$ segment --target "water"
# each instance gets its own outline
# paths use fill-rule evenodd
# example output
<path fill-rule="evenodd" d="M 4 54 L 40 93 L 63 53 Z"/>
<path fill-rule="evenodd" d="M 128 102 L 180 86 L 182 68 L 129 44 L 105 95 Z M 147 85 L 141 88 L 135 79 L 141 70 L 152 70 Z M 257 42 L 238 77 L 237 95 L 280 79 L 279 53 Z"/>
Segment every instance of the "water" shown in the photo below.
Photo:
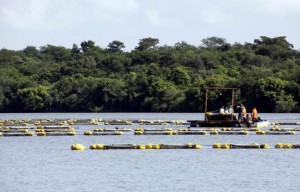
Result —
<path fill-rule="evenodd" d="M 0 190 L 7 192 L 48 192 L 52 191 L 73 192 L 86 192 L 103 191 L 114 192 L 141 191 L 152 192 L 163 191 L 167 192 L 180 191 L 211 191 L 215 192 L 256 191 L 299 191 L 300 183 L 299 179 L 300 173 L 298 166 L 299 150 L 293 150 L 274 149 L 274 145 L 279 142 L 294 143 L 300 143 L 300 135 L 284 135 L 280 136 L 262 135 L 217 135 L 155 136 L 135 136 L 131 133 L 120 136 L 84 136 L 80 134 L 74 137 L 70 136 L 62 137 L 0 137 Z M 202 119 L 201 115 L 193 113 L 128 113 L 106 113 L 102 114 L 92 113 L 77 113 L 49 114 L 1 114 L 0 119 L 9 118 L 93 118 L 114 119 L 134 119 L 173 120 Z M 71 151 L 70 146 L 75 143 L 81 143 L 87 147 L 95 143 L 111 144 L 116 143 L 135 143 L 139 144 L 156 143 L 174 144 L 185 143 L 198 143 L 202 145 L 202 150 L 97 150 Z M 215 143 L 267 143 L 271 145 L 271 150 L 249 150 L 245 149 L 233 150 L 222 150 L 212 149 L 211 145 Z M 261 114 L 262 118 L 275 122 L 300 122 L 300 114 Z M 90 130 L 100 126 L 75 126 L 76 131 L 81 133 L 85 130 Z"/>

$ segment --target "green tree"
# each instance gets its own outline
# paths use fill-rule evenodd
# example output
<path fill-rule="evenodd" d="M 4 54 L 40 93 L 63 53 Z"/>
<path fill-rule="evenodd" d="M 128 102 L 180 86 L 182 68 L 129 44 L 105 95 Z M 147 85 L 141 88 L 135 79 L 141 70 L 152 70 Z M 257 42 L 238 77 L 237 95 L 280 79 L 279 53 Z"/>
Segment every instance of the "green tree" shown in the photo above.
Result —
<path fill-rule="evenodd" d="M 293 96 L 285 92 L 285 88 L 286 88 L 288 82 L 280 79 L 272 77 L 267 77 L 269 78 L 259 79 L 256 85 L 257 89 L 257 94 L 263 104 L 264 104 L 261 108 L 266 111 L 281 112 L 292 112 L 295 107 L 297 103 L 293 100 Z"/>
<path fill-rule="evenodd" d="M 79 45 L 81 45 L 81 49 L 84 53 L 89 52 L 87 51 L 95 47 L 95 42 L 90 40 L 86 41 L 84 41 Z"/>
<path fill-rule="evenodd" d="M 155 46 L 159 43 L 159 39 L 149 37 L 141 39 L 138 45 L 135 49 L 140 51 L 144 51 L 157 47 Z"/>
<path fill-rule="evenodd" d="M 158 79 L 154 81 L 150 84 L 148 88 L 148 92 L 149 96 L 145 98 L 144 103 L 146 105 L 150 106 L 151 111 L 160 112 L 180 111 L 179 110 L 180 108 L 185 99 L 185 95 L 183 91 L 179 89 L 174 85 L 170 82 L 163 80 L 162 78 L 158 78 Z"/>
<path fill-rule="evenodd" d="M 125 47 L 124 43 L 120 41 L 115 40 L 111 42 L 110 42 L 107 47 L 108 47 L 107 50 L 112 53 L 121 52 L 123 51 L 121 50 L 125 48 Z"/>
<path fill-rule="evenodd" d="M 31 87 L 20 89 L 18 90 L 17 95 L 19 102 L 20 100 L 21 107 L 25 110 L 23 111 L 29 112 L 38 111 L 42 111 L 46 110 L 47 105 L 49 105 L 49 101 L 48 100 L 49 96 L 49 92 L 50 88 L 45 86 L 40 86 L 36 87 Z"/>

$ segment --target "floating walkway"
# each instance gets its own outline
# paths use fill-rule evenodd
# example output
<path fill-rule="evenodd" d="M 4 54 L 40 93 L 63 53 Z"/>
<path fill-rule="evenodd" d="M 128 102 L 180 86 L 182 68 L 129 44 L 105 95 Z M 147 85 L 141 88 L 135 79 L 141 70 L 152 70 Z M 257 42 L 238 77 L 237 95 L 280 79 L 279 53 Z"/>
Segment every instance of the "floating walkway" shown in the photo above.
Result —
<path fill-rule="evenodd" d="M 4 137 L 11 136 L 34 136 L 34 133 L 32 132 L 0 132 L 0 136 L 6 136 Z"/>
<path fill-rule="evenodd" d="M 281 128 L 273 126 L 275 127 L 272 128 L 268 130 L 271 131 L 276 131 L 280 132 L 289 131 L 300 131 L 300 128 Z"/>
<path fill-rule="evenodd" d="M 257 131 L 256 134 L 259 135 L 296 135 L 296 132 L 294 131 L 267 131 L 259 130 L 261 131 Z"/>
<path fill-rule="evenodd" d="M 37 136 L 76 136 L 77 133 L 75 132 L 39 132 L 38 131 Z"/>
<path fill-rule="evenodd" d="M 89 146 L 89 149 L 94 150 L 103 150 L 116 149 L 114 150 L 121 149 L 128 149 L 126 150 L 133 149 L 200 149 L 203 147 L 199 144 L 195 144 L 190 143 L 186 144 L 93 144 Z M 249 144 L 235 144 L 221 143 L 217 143 L 212 145 L 213 150 L 214 149 L 270 149 L 270 145 L 268 144 L 261 144 L 257 143 Z M 276 144 L 275 148 L 300 148 L 300 145 L 292 144 L 284 144 L 280 143 L 282 144 Z M 73 144 L 71 147 L 72 150 L 84 150 L 85 148 L 86 147 L 80 144 Z"/>
<path fill-rule="evenodd" d="M 2 126 L 4 127 L 0 127 L 0 136 L 34 136 L 34 133 L 30 131 L 29 130 L 29 129 L 26 125 L 25 127 L 21 126 Z"/>
<path fill-rule="evenodd" d="M 272 125 L 300 125 L 300 122 L 272 122 L 274 123 L 269 123 Z"/>
<path fill-rule="evenodd" d="M 90 131 L 86 131 L 85 130 L 84 135 L 89 136 L 102 136 L 117 135 L 121 135 L 124 133 L 120 131 L 108 132 L 100 132 Z"/>
<path fill-rule="evenodd" d="M 284 143 L 277 143 L 275 146 L 275 148 L 284 149 L 299 149 L 300 148 L 300 144 L 296 144 Z"/>
<path fill-rule="evenodd" d="M 213 130 L 209 133 L 212 135 L 249 135 L 249 132 L 247 131 L 223 131 Z"/>
<path fill-rule="evenodd" d="M 95 150 L 99 150 L 118 149 L 201 149 L 201 145 L 197 144 L 112 144 L 108 145 L 102 144 L 94 144 L 90 146 L 89 149 Z M 73 150 L 84 150 L 85 148 L 83 145 L 79 144 L 75 144 L 71 146 L 72 151 Z"/>
<path fill-rule="evenodd" d="M 34 128 L 36 132 L 37 136 L 76 136 L 77 134 L 74 129 L 70 126 L 63 126 L 52 125 L 42 126 L 41 125 L 34 127 Z"/>
<path fill-rule="evenodd" d="M 270 147 L 270 145 L 266 144 L 260 144 L 256 143 L 252 144 L 225 144 L 217 143 L 212 146 L 212 147 L 216 149 L 269 149 Z"/>
<path fill-rule="evenodd" d="M 127 150 L 132 149 L 200 149 L 203 147 L 199 144 L 195 144 L 190 143 L 186 144 L 93 144 L 89 146 L 89 149 L 94 150 L 104 150 L 115 149 L 115 150 L 119 149 L 123 149 Z M 211 146 L 214 149 L 269 149 L 271 148 L 269 144 L 261 144 L 257 143 L 247 144 L 238 144 L 220 143 L 216 143 Z M 274 147 L 274 149 L 300 149 L 300 144 L 282 143 L 277 143 Z M 87 148 L 81 144 L 73 144 L 71 147 L 72 150 L 84 150 Z"/>

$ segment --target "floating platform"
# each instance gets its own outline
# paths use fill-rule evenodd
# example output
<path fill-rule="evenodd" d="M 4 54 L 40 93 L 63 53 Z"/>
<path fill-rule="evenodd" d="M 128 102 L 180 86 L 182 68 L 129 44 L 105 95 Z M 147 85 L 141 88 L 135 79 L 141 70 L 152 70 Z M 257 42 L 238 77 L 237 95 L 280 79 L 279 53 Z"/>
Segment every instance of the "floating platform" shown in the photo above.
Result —
<path fill-rule="evenodd" d="M 6 136 L 4 137 L 13 136 L 34 136 L 34 133 L 32 132 L 25 132 L 27 133 L 19 132 L 14 132 L 16 133 L 12 132 L 6 133 L 7 132 L 2 132 L 1 134 L 0 132 L 0 136 Z"/>
<path fill-rule="evenodd" d="M 110 123 L 105 123 L 105 125 L 133 125 L 133 123 L 131 122 L 108 122 Z"/>
<path fill-rule="evenodd" d="M 205 131 L 177 131 L 177 134 L 180 135 L 207 135 L 207 132 Z"/>
<path fill-rule="evenodd" d="M 154 132 L 153 131 L 159 132 L 168 131 L 173 131 L 173 129 L 171 128 L 136 128 L 135 131 L 147 131 L 152 132 L 150 131 Z"/>
<path fill-rule="evenodd" d="M 255 132 L 260 130 L 260 128 L 230 128 L 224 127 L 226 128 L 222 128 L 221 131 L 244 131 Z"/>
<path fill-rule="evenodd" d="M 76 136 L 76 132 L 39 132 L 38 131 L 37 136 Z"/>
<path fill-rule="evenodd" d="M 129 128 L 119 128 L 111 129 L 97 128 L 98 129 L 94 129 L 93 132 L 112 132 L 119 131 L 126 132 L 130 132 L 133 130 Z"/>
<path fill-rule="evenodd" d="M 148 123 L 143 123 L 145 122 L 139 124 L 142 125 L 170 125 L 168 123 L 164 122 L 156 122 L 150 123 L 152 122 Z"/>
<path fill-rule="evenodd" d="M 268 130 L 271 131 L 277 131 L 281 132 L 288 131 L 300 131 L 300 128 L 284 128 L 274 127 Z"/>
<path fill-rule="evenodd" d="M 213 148 L 222 149 L 269 149 L 270 147 L 270 145 L 266 144 L 260 144 L 256 143 L 252 144 L 225 144 L 217 143 L 212 146 Z"/>
<path fill-rule="evenodd" d="M 37 130 L 35 131 L 37 132 L 74 132 L 74 129 L 39 129 Z"/>
<path fill-rule="evenodd" d="M 201 149 L 201 145 L 199 144 L 147 144 L 143 145 L 137 144 L 113 144 L 109 145 L 99 144 L 94 144 L 89 147 L 89 148 L 95 150 L 99 150 L 118 149 Z"/>
<path fill-rule="evenodd" d="M 223 131 L 215 130 L 211 130 L 210 133 L 210 135 L 249 135 L 249 132 L 247 131 Z"/>
<path fill-rule="evenodd" d="M 54 126 L 46 125 L 48 126 L 43 126 L 44 129 L 65 129 L 70 128 L 72 127 L 68 125 L 66 126 L 59 126 L 55 125 L 57 126 L 53 125 Z"/>
<path fill-rule="evenodd" d="M 177 132 L 175 131 L 144 131 L 142 135 L 177 135 Z M 135 135 L 138 135 L 140 134 L 136 134 L 136 133 L 135 131 Z"/>
<path fill-rule="evenodd" d="M 5 133 L 28 133 L 29 131 L 29 129 L 0 129 L 0 132 Z"/>
<path fill-rule="evenodd" d="M 296 132 L 294 131 L 265 131 L 259 130 L 261 131 L 257 131 L 256 134 L 261 135 L 296 135 Z"/>
<path fill-rule="evenodd" d="M 121 135 L 124 133 L 120 131 L 116 131 L 114 132 L 92 132 L 92 135 L 97 136 L 104 136 L 117 135 Z"/>
<path fill-rule="evenodd" d="M 186 121 L 190 123 L 190 127 L 247 127 L 247 125 L 244 123 L 237 120 L 236 115 L 232 115 L 228 114 L 229 115 L 224 114 L 214 113 L 209 113 L 209 112 L 205 114 L 205 120 L 187 120 L 189 121 Z M 263 120 L 261 120 L 261 121 L 253 123 L 252 123 L 248 126 L 252 127 L 257 128 L 261 128 L 265 127 L 269 125 L 269 121 Z"/>
<path fill-rule="evenodd" d="M 300 122 L 274 122 L 272 123 L 270 124 L 272 125 L 300 125 Z"/>
<path fill-rule="evenodd" d="M 277 143 L 275 146 L 275 148 L 290 149 L 299 149 L 300 148 L 300 144 L 296 144 L 284 143 Z"/>
<path fill-rule="evenodd" d="M 221 135 L 249 135 L 249 132 L 247 131 L 219 131 L 218 134 Z"/>
<path fill-rule="evenodd" d="M 162 144 L 160 145 L 161 149 L 200 149 L 201 147 L 201 145 L 199 144 L 175 144 L 172 145 L 168 144 Z"/>
<path fill-rule="evenodd" d="M 81 144 L 74 144 L 71 146 L 71 150 L 85 150 L 85 147 Z"/>

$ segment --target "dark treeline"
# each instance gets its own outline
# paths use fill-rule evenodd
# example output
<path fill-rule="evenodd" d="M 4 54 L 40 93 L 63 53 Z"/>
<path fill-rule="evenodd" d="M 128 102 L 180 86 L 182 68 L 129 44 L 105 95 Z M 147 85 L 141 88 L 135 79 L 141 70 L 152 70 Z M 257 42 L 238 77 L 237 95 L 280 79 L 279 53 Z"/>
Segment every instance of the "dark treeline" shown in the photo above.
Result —
<path fill-rule="evenodd" d="M 251 43 L 241 43 L 230 44 L 225 39 L 214 37 L 203 39 L 200 46 L 191 45 L 185 42 L 180 42 L 172 46 L 158 46 L 160 39 L 152 38 L 141 39 L 135 49 L 129 52 L 124 51 L 125 45 L 120 41 L 113 41 L 105 48 L 98 47 L 92 40 L 82 42 L 78 45 L 74 44 L 71 50 L 60 46 L 48 45 L 37 48 L 33 46 L 27 46 L 24 50 L 16 51 L 4 49 L 0 50 L 0 112 L 124 112 L 204 112 L 204 87 L 238 87 L 236 102 L 245 104 L 247 108 L 256 106 L 260 112 L 300 112 L 300 54 L 283 36 L 272 38 L 263 36 Z M 231 99 L 230 92 L 210 92 L 209 110 L 219 109 L 221 105 L 228 105 Z"/>

